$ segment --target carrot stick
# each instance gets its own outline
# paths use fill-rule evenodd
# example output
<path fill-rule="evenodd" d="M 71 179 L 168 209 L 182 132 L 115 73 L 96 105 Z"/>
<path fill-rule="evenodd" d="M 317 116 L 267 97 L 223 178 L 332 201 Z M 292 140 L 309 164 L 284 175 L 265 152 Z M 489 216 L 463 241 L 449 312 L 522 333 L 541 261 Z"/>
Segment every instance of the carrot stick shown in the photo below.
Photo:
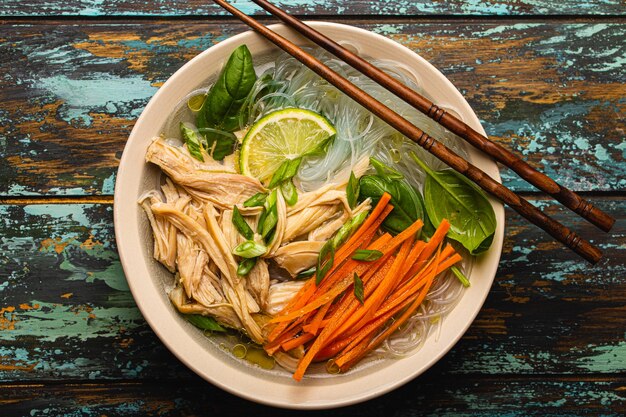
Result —
<path fill-rule="evenodd" d="M 420 218 L 400 233 L 393 238 L 382 250 L 384 252 L 395 249 L 397 247 L 408 238 L 412 237 L 422 228 L 423 224 L 422 220 Z"/>
<path fill-rule="evenodd" d="M 362 325 L 368 321 L 386 297 L 389 290 L 399 276 L 400 277 L 399 271 L 402 266 L 409 251 L 411 243 L 410 240 L 406 240 L 402 245 L 397 257 L 385 275 L 367 297 L 364 302 L 354 313 L 349 315 L 337 333 L 340 334 L 349 329 L 356 332 Z"/>
<path fill-rule="evenodd" d="M 393 207 L 387 207 L 391 197 L 388 193 L 384 193 L 380 200 L 367 218 L 363 223 L 348 240 L 338 251 L 335 256 L 337 264 L 353 251 L 348 250 L 356 243 L 360 242 L 360 238 L 364 235 L 367 230 L 371 228 L 373 231 L 372 236 L 385 218 L 393 209 Z M 287 304 L 279 314 L 290 311 L 295 308 L 298 308 L 305 304 L 312 293 L 311 287 L 315 280 L 311 278 L 300 290 L 297 295 Z"/>
<path fill-rule="evenodd" d="M 366 275 L 361 277 L 364 284 L 364 298 L 368 301 L 370 295 L 380 283 L 389 273 L 395 263 L 397 258 L 389 258 L 371 277 Z M 361 310 L 360 314 L 356 315 L 359 308 L 363 307 L 357 299 L 352 297 L 350 306 L 346 316 L 346 320 L 337 331 L 335 336 L 333 336 L 333 340 L 342 335 L 350 329 L 356 330 L 354 326 L 365 310 Z"/>
<path fill-rule="evenodd" d="M 341 247 L 346 247 L 346 251 L 352 245 L 347 245 L 352 243 L 360 241 L 362 237 L 367 230 L 371 229 L 373 225 L 383 212 L 391 199 L 391 195 L 385 192 L 381 197 L 377 204 L 370 214 L 359 228 L 346 243 Z M 347 253 L 351 253 L 352 251 Z"/>
<path fill-rule="evenodd" d="M 409 272 L 411 268 L 418 258 L 423 250 L 427 242 L 421 241 L 416 242 L 402 267 L 403 275 L 402 280 L 398 281 L 398 285 L 410 278 Z"/>
<path fill-rule="evenodd" d="M 427 278 L 426 284 L 418 296 L 398 319 L 393 322 L 390 326 L 367 345 L 367 348 L 363 349 L 359 349 L 358 353 L 352 357 L 348 358 L 348 355 L 345 355 L 346 359 L 338 358 L 335 361 L 342 371 L 347 370 L 350 366 L 358 361 L 370 351 L 374 349 L 378 346 L 410 317 L 411 317 L 416 310 L 425 298 L 436 275 L 440 261 L 440 248 L 439 250 L 431 272 Z"/>
<path fill-rule="evenodd" d="M 405 299 L 405 303 L 397 305 L 395 307 L 379 317 L 376 318 L 348 338 L 349 343 L 345 344 L 345 347 L 340 355 L 335 359 L 335 363 L 340 367 L 345 363 L 349 361 L 353 355 L 357 354 L 360 350 L 353 350 L 364 341 L 366 347 L 371 338 L 368 339 L 368 336 L 374 337 L 377 330 L 381 327 L 392 317 L 400 311 L 411 302 Z"/>
<path fill-rule="evenodd" d="M 368 263 L 351 259 L 346 259 L 346 260 L 341 267 L 334 271 L 329 273 L 324 279 L 316 292 L 320 295 L 341 278 L 346 276 L 345 274 L 353 271 L 355 267 L 359 266 L 363 267 L 367 267 Z M 389 233 L 385 233 L 367 247 L 368 250 L 381 250 L 392 238 Z"/>
<path fill-rule="evenodd" d="M 316 335 L 319 329 L 320 325 L 322 321 L 325 317 L 328 312 L 329 308 L 331 307 L 331 303 L 327 303 L 318 310 L 313 319 L 311 323 L 302 327 L 304 331 L 313 335 Z"/>
<path fill-rule="evenodd" d="M 281 347 L 284 351 L 288 351 L 298 347 L 304 344 L 313 339 L 316 335 L 309 333 L 305 333 L 301 335 L 291 339 L 283 343 L 282 343 Z"/>
<path fill-rule="evenodd" d="M 407 239 L 401 247 L 393 266 L 385 278 L 368 299 L 365 304 L 370 304 L 365 309 L 365 314 L 357 326 L 359 327 L 370 319 L 374 313 L 380 306 L 391 290 L 402 277 L 401 270 L 411 249 L 411 241 Z"/>
<path fill-rule="evenodd" d="M 450 228 L 450 224 L 447 219 L 442 219 L 442 220 L 435 232 L 426 245 L 420 255 L 415 262 L 412 269 L 408 272 L 412 275 L 418 270 L 425 261 L 431 257 L 436 250 L 439 245 L 444 239 L 446 235 Z"/>
<path fill-rule="evenodd" d="M 336 297 L 348 288 L 353 282 L 352 276 L 350 275 L 346 277 L 345 274 L 338 276 L 336 285 L 324 292 L 316 298 L 313 296 L 311 301 L 300 309 L 294 310 L 288 313 L 277 316 L 270 320 L 270 323 L 278 323 L 292 320 L 304 314 L 314 310 L 329 302 L 333 301 Z M 350 265 L 358 265 L 356 272 L 362 274 L 365 270 L 367 274 L 372 270 L 374 265 L 371 263 L 367 263 L 351 260 L 354 264 L 350 263 Z M 375 262 L 381 265 L 381 261 L 386 257 L 384 257 Z M 371 249 L 378 247 L 374 244 L 369 247 Z M 387 252 L 388 257 L 391 251 Z M 384 234 L 379 240 L 383 239 Z M 396 248 L 392 246 L 391 250 Z M 349 271 L 352 272 L 350 267 Z"/>

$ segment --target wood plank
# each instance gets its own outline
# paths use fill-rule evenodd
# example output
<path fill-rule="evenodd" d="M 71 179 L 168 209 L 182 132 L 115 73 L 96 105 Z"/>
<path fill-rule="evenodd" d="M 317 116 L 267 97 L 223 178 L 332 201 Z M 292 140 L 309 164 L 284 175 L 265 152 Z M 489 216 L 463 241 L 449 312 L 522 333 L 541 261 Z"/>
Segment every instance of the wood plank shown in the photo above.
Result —
<path fill-rule="evenodd" d="M 471 16 L 492 16 L 573 15 L 595 16 L 600 15 L 624 15 L 623 3 L 618 0 L 588 0 L 583 2 L 572 0 L 557 1 L 543 0 L 500 0 L 488 1 L 484 0 L 470 1 L 455 0 L 435 2 L 424 0 L 354 0 L 347 2 L 339 0 L 328 0 L 312 2 L 305 0 L 276 0 L 275 4 L 285 8 L 291 13 L 303 15 L 332 16 L 340 15 L 399 16 L 412 16 L 416 17 L 438 15 Z M 72 0 L 65 2 L 56 0 L 34 1 L 5 0 L 0 7 L 0 15 L 13 17 L 18 16 L 93 16 L 157 16 L 161 17 L 182 16 L 223 16 L 227 15 L 221 8 L 211 2 L 197 0 L 181 1 L 162 1 L 155 5 L 149 3 L 139 4 L 130 0 L 97 1 L 93 0 L 87 1 Z M 249 14 L 262 15 L 263 11 L 249 0 L 236 2 L 236 7 Z"/>
<path fill-rule="evenodd" d="M 535 415 L 539 416 L 622 416 L 626 411 L 626 378 L 595 378 L 591 379 L 557 378 L 509 379 L 441 378 L 434 368 L 419 378 L 388 394 L 365 403 L 333 410 L 331 414 L 338 417 L 355 415 L 367 417 L 396 415 L 407 416 L 429 416 L 446 417 L 450 416 L 495 417 L 505 416 L 518 417 Z M 243 415 L 266 416 L 291 416 L 302 415 L 301 411 L 278 410 L 235 397 L 196 377 L 181 385 L 181 381 L 165 380 L 149 384 L 143 383 L 32 385 L 0 386 L 0 402 L 4 417 L 36 416 L 41 417 L 99 416 L 194 416 L 213 415 L 238 417 Z M 329 415 L 328 411 L 307 412 L 311 416 Z"/>
<path fill-rule="evenodd" d="M 111 206 L 96 204 L 0 206 L 0 327 L 0 381 L 27 381 L 81 379 L 103 379 L 188 378 L 191 373 L 162 346 L 145 322 L 134 303 L 121 270 L 115 247 Z M 593 268 L 554 242 L 541 231 L 509 212 L 503 256 L 494 286 L 480 315 L 460 342 L 437 366 L 444 375 L 516 375 L 609 374 L 626 371 L 626 345 L 624 341 L 626 290 L 626 199 L 595 198 L 594 203 L 619 218 L 613 232 L 605 235 L 544 200 L 533 201 L 594 240 L 605 252 L 606 260 Z"/>
<path fill-rule="evenodd" d="M 126 22 L 25 23 L 0 25 L 0 140 L 0 196 L 41 195 L 112 195 L 116 170 L 124 144 L 136 118 L 160 85 L 185 62 L 206 48 L 245 29 L 242 25 L 226 22 Z M 464 94 L 495 139 L 521 153 L 533 164 L 574 190 L 621 191 L 626 190 L 626 148 L 623 141 L 626 80 L 623 40 L 626 33 L 626 25 L 609 23 L 586 24 L 524 23 L 515 24 L 447 22 L 417 24 L 403 23 L 374 24 L 360 21 L 347 22 L 386 35 L 418 52 L 443 71 Z M 504 171 L 505 184 L 517 190 L 530 190 L 529 185 Z"/>

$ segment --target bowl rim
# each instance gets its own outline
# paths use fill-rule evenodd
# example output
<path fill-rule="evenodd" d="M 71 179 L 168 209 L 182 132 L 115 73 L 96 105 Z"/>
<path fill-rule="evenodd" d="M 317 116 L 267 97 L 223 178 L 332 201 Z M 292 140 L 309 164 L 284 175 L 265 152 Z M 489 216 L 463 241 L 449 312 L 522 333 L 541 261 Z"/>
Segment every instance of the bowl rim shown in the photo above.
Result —
<path fill-rule="evenodd" d="M 116 241 L 120 260 L 130 289 L 140 311 L 145 319 L 164 345 L 183 363 L 201 377 L 224 390 L 240 397 L 256 402 L 277 407 L 293 409 L 324 409 L 346 406 L 358 403 L 380 396 L 401 386 L 415 378 L 427 370 L 449 351 L 465 333 L 483 306 L 496 274 L 502 250 L 505 224 L 504 208 L 501 203 L 491 199 L 497 219 L 497 227 L 492 246 L 484 258 L 490 257 L 485 263 L 482 279 L 487 279 L 486 288 L 474 302 L 472 309 L 465 315 L 466 319 L 446 345 L 440 344 L 436 354 L 428 359 L 419 368 L 407 371 L 401 376 L 385 385 L 363 390 L 345 398 L 330 400 L 310 400 L 292 402 L 289 398 L 265 398 L 240 387 L 238 379 L 225 374 L 217 375 L 200 366 L 190 358 L 191 354 L 183 352 L 180 340 L 174 339 L 173 334 L 184 338 L 186 330 L 177 326 L 170 320 L 166 323 L 156 316 L 146 300 L 145 290 L 149 284 L 138 279 L 139 272 L 135 256 L 138 237 L 132 237 L 132 228 L 126 227 L 128 217 L 133 211 L 133 204 L 137 210 L 136 199 L 138 195 L 132 185 L 137 186 L 139 179 L 130 177 L 132 165 L 130 150 L 133 144 L 145 139 L 138 136 L 144 121 L 157 105 L 161 96 L 197 62 L 210 53 L 215 48 L 227 48 L 231 50 L 245 38 L 261 36 L 252 31 L 245 31 L 220 42 L 197 55 L 175 72 L 152 97 L 135 124 L 123 152 L 117 173 L 114 197 L 114 221 Z M 358 37 L 369 38 L 386 45 L 390 48 L 410 53 L 427 68 L 459 99 L 462 106 L 467 108 L 471 117 L 466 121 L 480 132 L 485 133 L 473 110 L 457 89 L 440 71 L 414 51 L 380 34 L 349 25 L 322 21 L 313 21 L 306 23 L 319 30 L 339 30 Z M 267 26 L 272 30 L 297 36 L 292 30 L 280 23 Z M 497 182 L 502 181 L 496 164 L 492 160 L 493 167 L 488 172 Z M 487 164 L 490 160 L 478 151 L 472 150 L 472 160 L 477 157 Z M 216 365 L 221 370 L 225 370 L 218 357 Z M 312 389 L 322 389 L 320 384 L 312 384 Z M 240 373 L 232 367 L 228 367 L 232 372 Z M 260 389 L 265 392 L 269 387 Z M 130 194 L 133 198 L 126 198 Z"/>

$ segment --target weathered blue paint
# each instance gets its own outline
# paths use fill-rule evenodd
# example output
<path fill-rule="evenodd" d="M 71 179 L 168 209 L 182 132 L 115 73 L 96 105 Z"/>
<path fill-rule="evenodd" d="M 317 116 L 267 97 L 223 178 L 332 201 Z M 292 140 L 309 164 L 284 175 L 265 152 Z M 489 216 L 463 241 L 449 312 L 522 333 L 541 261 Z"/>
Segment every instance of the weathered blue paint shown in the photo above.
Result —
<path fill-rule="evenodd" d="M 622 4 L 617 0 L 594 0 L 583 2 L 572 0 L 553 2 L 548 0 L 498 1 L 473 0 L 440 2 L 403 0 L 358 0 L 347 2 L 336 0 L 327 0 L 314 2 L 303 0 L 281 0 L 273 3 L 294 13 L 300 14 L 338 16 L 349 14 L 354 15 L 404 16 L 443 15 L 487 15 L 496 16 L 521 15 L 525 16 L 558 14 L 571 15 L 598 15 L 623 13 Z M 222 16 L 228 13 L 212 3 L 175 3 L 164 1 L 140 4 L 126 0 L 105 1 L 97 0 L 61 2 L 50 0 L 26 5 L 15 0 L 6 0 L 0 9 L 0 15 L 9 16 L 53 16 L 57 15 L 94 17 L 99 16 L 178 16 L 199 15 Z M 250 1 L 238 1 L 234 4 L 246 14 L 265 14 L 263 10 Z"/>
<path fill-rule="evenodd" d="M 523 155 L 530 162 L 571 189 L 587 191 L 626 189 L 626 165 L 621 131 L 626 128 L 621 117 L 626 101 L 620 91 L 624 89 L 626 73 L 613 65 L 624 60 L 625 52 L 620 43 L 624 35 L 624 26 L 615 23 L 554 25 L 545 23 L 495 24 L 425 24 L 418 26 L 395 22 L 364 26 L 403 43 L 433 62 L 460 88 L 483 121 L 483 125 L 492 137 Z M 142 25 L 128 24 L 111 24 L 93 31 L 75 27 L 49 27 L 42 38 L 35 35 L 22 38 L 19 34 L 40 31 L 39 26 L 13 25 L 7 33 L 13 42 L 4 44 L 28 58 L 28 65 L 17 72 L 11 66 L 7 73 L 14 84 L 24 86 L 31 111 L 0 112 L 0 131 L 10 132 L 4 139 L 7 158 L 33 161 L 31 170 L 51 159 L 68 158 L 64 145 L 89 149 L 91 156 L 98 140 L 114 137 L 119 153 L 133 122 L 159 84 L 184 62 L 202 50 L 242 30 L 240 25 L 226 25 L 219 31 L 185 23 L 170 34 L 162 29 L 144 34 L 135 32 Z M 0 193 L 7 195 L 59 195 L 112 194 L 114 187 L 114 174 L 118 160 L 110 157 L 105 164 L 100 158 L 86 160 L 77 174 L 68 172 L 43 178 L 12 162 L 1 168 Z M 504 183 L 514 190 L 527 191 L 533 188 L 507 170 L 503 170 Z M 35 125 L 42 134 L 52 125 L 56 129 L 63 129 L 64 141 L 52 141 L 26 128 Z M 49 44 L 48 39 L 69 34 L 70 42 Z M 529 71 L 511 71 L 507 68 L 523 68 L 527 61 L 539 66 Z M 473 53 L 468 57 L 452 46 L 457 43 Z M 127 38 L 110 37 L 119 30 L 128 32 Z"/>

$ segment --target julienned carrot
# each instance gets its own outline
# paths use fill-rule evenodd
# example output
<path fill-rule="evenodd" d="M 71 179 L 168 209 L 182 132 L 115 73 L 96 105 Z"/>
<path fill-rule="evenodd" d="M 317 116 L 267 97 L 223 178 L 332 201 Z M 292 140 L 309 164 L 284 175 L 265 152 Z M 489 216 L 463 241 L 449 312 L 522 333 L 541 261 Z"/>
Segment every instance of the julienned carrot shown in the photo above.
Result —
<path fill-rule="evenodd" d="M 326 304 L 331 302 L 353 284 L 353 278 L 351 274 L 340 279 L 333 287 L 316 298 L 312 297 L 311 301 L 300 309 L 292 311 L 283 315 L 274 317 L 269 323 L 275 323 L 288 322 L 302 316 L 303 315 L 311 312 Z M 364 271 L 368 271 L 368 273 L 374 268 L 369 265 L 360 265 L 360 268 L 357 269 L 357 273 L 361 273 Z M 375 262 L 379 263 L 380 260 Z"/>
<path fill-rule="evenodd" d="M 383 304 L 380 309 L 376 312 L 374 317 L 378 317 L 386 313 L 389 309 L 393 309 L 399 304 L 403 303 L 407 299 L 417 292 L 426 282 L 425 278 L 432 272 L 434 259 L 433 259 L 420 271 L 407 281 L 404 282 Z M 455 253 L 452 247 L 448 245 L 441 253 L 440 259 L 447 257 L 451 250 L 452 252 L 452 256 L 440 262 L 436 269 L 435 276 L 436 276 L 447 269 L 452 265 L 462 259 L 460 255 Z"/>
<path fill-rule="evenodd" d="M 320 286 L 318 286 L 316 292 L 313 296 L 314 297 L 325 292 L 340 279 L 346 276 L 347 273 L 353 272 L 355 267 L 359 266 L 363 267 L 367 267 L 368 263 L 347 258 L 343 264 L 333 271 L 332 271 L 325 277 Z M 369 250 L 380 250 L 387 245 L 392 238 L 389 233 L 385 233 L 369 245 L 364 246 Z"/>
<path fill-rule="evenodd" d="M 363 326 L 353 326 L 357 330 L 348 336 L 336 340 L 321 350 L 315 360 L 324 360 L 332 357 L 336 355 L 344 349 L 348 350 L 352 349 L 348 345 L 352 346 L 362 340 L 369 335 L 374 336 L 374 332 L 388 320 L 408 305 L 412 301 L 410 296 L 416 294 L 426 283 L 427 274 L 434 267 L 430 262 L 420 273 L 412 277 L 414 281 L 411 286 L 408 282 L 398 290 L 399 294 L 395 294 L 387 299 L 381 309 L 379 309 L 369 323 Z M 439 266 L 435 275 L 437 275 L 449 267 L 453 262 L 446 265 L 443 261 Z M 455 253 L 449 260 L 454 261 L 461 256 Z M 403 289 L 409 287 L 406 291 Z M 444 257 L 442 252 L 441 258 Z"/>
<path fill-rule="evenodd" d="M 401 268 L 404 266 L 406 259 L 410 252 L 412 243 L 408 238 L 402 245 L 398 253 L 396 260 L 387 275 L 380 284 L 374 291 L 368 299 L 363 307 L 365 312 L 357 326 L 358 327 L 369 320 L 387 297 L 392 289 L 402 277 Z"/>
<path fill-rule="evenodd" d="M 388 311 L 383 315 L 374 319 L 347 338 L 348 343 L 339 343 L 344 345 L 341 354 L 335 358 L 335 363 L 340 367 L 346 362 L 350 360 L 351 356 L 357 353 L 358 349 L 355 351 L 353 350 L 363 342 L 367 345 L 371 339 L 368 336 L 374 337 L 377 331 L 390 319 L 410 303 L 410 300 L 404 300 L 406 301 L 402 304 L 397 305 L 394 309 Z"/>
<path fill-rule="evenodd" d="M 370 295 L 380 283 L 388 274 L 395 262 L 396 258 L 391 255 L 380 267 L 371 274 L 363 275 L 362 280 L 364 283 L 364 297 L 367 301 Z M 357 320 L 361 317 L 365 310 L 361 310 L 361 314 L 355 315 L 358 309 L 362 307 L 359 300 L 352 298 L 349 300 L 345 300 L 350 303 L 350 304 L 346 313 L 346 320 L 328 342 L 331 342 L 345 334 L 350 329 L 356 324 Z M 384 258 L 379 259 L 383 260 Z"/>
<path fill-rule="evenodd" d="M 444 239 L 446 235 L 450 228 L 450 224 L 447 219 L 442 219 L 434 234 L 426 244 L 420 255 L 414 263 L 412 268 L 409 272 L 412 276 L 416 271 L 420 269 L 423 263 L 433 255 L 439 245 Z"/>
<path fill-rule="evenodd" d="M 352 245 L 348 244 L 359 241 L 366 231 L 370 229 L 383 212 L 391 199 L 391 195 L 385 192 L 381 197 L 377 204 L 370 214 L 363 223 L 355 232 L 349 240 L 341 247 L 346 247 L 346 249 Z M 338 252 L 343 252 L 341 248 Z"/>
<path fill-rule="evenodd" d="M 318 356 L 314 359 L 318 360 L 322 360 L 330 358 L 337 355 L 340 351 L 351 349 L 348 347 L 363 340 L 363 339 L 377 330 L 399 311 L 403 309 L 409 302 L 405 300 L 405 304 L 398 305 L 395 310 L 388 311 L 383 315 L 377 316 L 364 326 L 358 329 L 354 332 L 342 338 L 331 343 L 319 352 Z"/>
<path fill-rule="evenodd" d="M 422 302 L 426 296 L 435 277 L 437 272 L 440 260 L 440 253 L 437 253 L 436 259 L 432 268 L 432 272 L 428 275 L 426 284 L 420 292 L 419 296 L 415 299 L 400 317 L 396 320 L 385 330 L 373 340 L 369 342 L 365 348 L 361 348 L 354 352 L 356 353 L 351 355 L 350 356 L 349 351 L 337 358 L 335 362 L 339 367 L 343 371 L 347 370 L 351 365 L 359 360 L 369 352 L 374 349 L 403 324 L 411 317 Z"/>
<path fill-rule="evenodd" d="M 402 269 L 404 271 L 402 279 L 398 281 L 398 285 L 394 289 L 400 284 L 410 278 L 409 272 L 411 268 L 415 263 L 423 250 L 427 242 L 421 241 L 417 241 L 407 257 Z"/>
<path fill-rule="evenodd" d="M 336 264 L 338 264 L 352 252 L 347 249 L 353 247 L 366 232 L 370 232 L 366 229 L 371 229 L 370 240 L 375 233 L 384 219 L 394 209 L 388 205 L 391 197 L 388 193 L 384 193 L 372 212 L 364 222 L 357 230 L 339 250 L 335 257 Z M 310 278 L 298 293 L 285 307 L 278 315 L 286 313 L 304 306 L 316 290 L 315 280 Z M 279 322 L 269 334 L 268 339 L 273 340 L 286 328 L 285 324 Z"/>
<path fill-rule="evenodd" d="M 302 296 L 297 301 L 292 300 L 281 313 L 270 322 L 277 323 L 271 334 L 270 344 L 274 352 L 277 347 L 286 351 L 305 345 L 305 354 L 299 362 L 293 377 L 299 381 L 312 361 L 335 357 L 335 362 L 343 372 L 376 347 L 410 317 L 424 300 L 436 276 L 460 260 L 459 256 L 449 244 L 442 249 L 444 237 L 451 225 L 444 219 L 428 243 L 412 239 L 422 226 L 421 221 L 416 222 L 395 237 L 383 236 L 370 243 L 385 217 L 392 208 L 386 201 L 384 205 L 378 204 L 360 228 L 335 254 L 335 263 L 321 285 L 315 285 L 313 279 L 309 280 L 298 294 Z M 348 256 L 360 248 L 374 248 L 384 253 L 381 258 L 373 262 L 354 261 Z M 355 270 L 361 275 L 364 288 L 364 301 L 362 305 L 349 289 L 354 283 L 352 276 Z M 401 315 L 387 330 L 379 331 L 391 318 L 403 311 Z"/>
<path fill-rule="evenodd" d="M 371 271 L 384 260 L 385 256 L 388 257 L 396 246 L 392 246 L 391 250 L 386 253 L 382 258 L 372 263 L 366 263 L 361 261 L 349 260 L 346 267 L 333 275 L 333 278 L 327 277 L 327 279 L 336 285 L 329 288 L 330 284 L 320 288 L 309 298 L 310 302 L 298 309 L 287 312 L 273 318 L 269 323 L 278 323 L 292 320 L 304 314 L 311 312 L 325 304 L 331 302 L 340 294 L 348 288 L 353 282 L 353 271 L 360 275 L 365 271 Z M 380 248 L 387 240 L 383 234 L 375 243 L 367 247 L 369 249 L 376 250 Z M 352 267 L 357 266 L 356 272 Z M 386 248 L 390 243 L 385 243 Z M 392 237 L 390 240 L 396 239 Z M 345 272 L 349 272 L 346 276 Z"/>
<path fill-rule="evenodd" d="M 401 276 L 399 272 L 410 249 L 411 242 L 407 239 L 402 245 L 399 252 L 390 267 L 384 275 L 377 275 L 378 279 L 368 282 L 366 286 L 367 292 L 365 295 L 365 302 L 361 305 L 355 303 L 356 308 L 354 312 L 351 312 L 337 332 L 335 339 L 348 331 L 352 332 L 357 330 L 371 318 L 371 314 L 378 308 L 377 303 L 385 298 L 388 288 L 391 287 L 396 279 Z"/>
<path fill-rule="evenodd" d="M 281 348 L 285 351 L 289 351 L 302 345 L 313 339 L 316 335 L 309 333 L 304 333 L 281 344 Z"/>
<path fill-rule="evenodd" d="M 331 307 L 332 303 L 327 303 L 318 310 L 314 316 L 312 322 L 308 324 L 303 326 L 304 331 L 313 335 L 316 335 L 323 320 Z"/>

